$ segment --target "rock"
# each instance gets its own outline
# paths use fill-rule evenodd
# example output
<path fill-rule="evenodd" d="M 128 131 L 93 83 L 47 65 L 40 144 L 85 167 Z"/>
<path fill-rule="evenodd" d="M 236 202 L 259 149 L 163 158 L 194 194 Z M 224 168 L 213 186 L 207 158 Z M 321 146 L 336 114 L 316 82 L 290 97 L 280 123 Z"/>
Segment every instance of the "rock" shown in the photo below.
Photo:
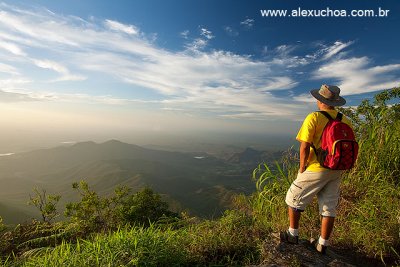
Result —
<path fill-rule="evenodd" d="M 265 240 L 262 250 L 262 256 L 263 262 L 260 266 L 264 267 L 291 266 L 320 267 L 326 266 L 335 267 L 348 267 L 359 266 L 354 264 L 353 260 L 346 257 L 335 252 L 334 248 L 329 248 L 326 255 L 319 254 L 308 240 L 301 239 L 297 245 L 280 242 L 279 235 L 275 233 Z"/>

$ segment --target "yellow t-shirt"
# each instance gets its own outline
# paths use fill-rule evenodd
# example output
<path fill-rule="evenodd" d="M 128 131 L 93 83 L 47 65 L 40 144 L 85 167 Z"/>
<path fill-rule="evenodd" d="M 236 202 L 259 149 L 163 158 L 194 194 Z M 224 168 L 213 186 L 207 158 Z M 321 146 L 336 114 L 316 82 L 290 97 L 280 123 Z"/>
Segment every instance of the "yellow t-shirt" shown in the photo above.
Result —
<path fill-rule="evenodd" d="M 322 113 L 318 112 L 312 112 L 307 116 L 302 125 L 296 137 L 297 140 L 300 141 L 307 142 L 314 145 L 318 149 L 321 145 L 321 139 L 322 133 L 324 128 L 328 122 L 328 120 Z M 311 146 L 306 170 L 315 172 L 319 172 L 327 170 L 327 169 L 321 166 L 317 159 L 313 148 Z M 334 110 L 327 110 L 327 113 L 334 119 L 336 118 L 338 111 Z M 351 126 L 351 122 L 347 117 L 343 115 L 342 121 L 350 126 Z"/>

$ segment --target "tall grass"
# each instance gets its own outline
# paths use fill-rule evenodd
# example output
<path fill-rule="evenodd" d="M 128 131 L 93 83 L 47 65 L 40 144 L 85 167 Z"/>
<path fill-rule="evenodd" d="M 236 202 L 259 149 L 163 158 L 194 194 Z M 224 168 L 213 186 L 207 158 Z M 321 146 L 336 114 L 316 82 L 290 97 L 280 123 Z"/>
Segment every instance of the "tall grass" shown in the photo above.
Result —
<path fill-rule="evenodd" d="M 260 256 L 260 241 L 257 234 L 252 226 L 253 222 L 252 218 L 240 212 L 229 211 L 220 220 L 197 223 L 177 229 L 154 225 L 147 227 L 126 227 L 117 231 L 106 234 L 95 234 L 92 238 L 80 239 L 74 243 L 66 242 L 54 247 L 40 248 L 31 250 L 16 258 L 3 261 L 3 266 L 87 266 L 204 266 L 208 265 L 219 266 L 231 266 L 258 263 Z"/>
<path fill-rule="evenodd" d="M 265 228 L 272 232 L 278 232 L 287 229 L 288 225 L 287 205 L 285 202 L 286 193 L 290 185 L 297 175 L 298 169 L 298 154 L 291 147 L 283 156 L 281 162 L 276 162 L 275 166 L 269 166 L 265 164 L 260 164 L 253 172 L 253 178 L 256 182 L 257 193 L 252 196 L 251 203 L 253 215 L 258 227 Z M 311 236 L 316 236 L 319 230 L 319 221 L 318 208 L 315 201 L 301 214 L 301 223 L 302 227 L 301 238 L 308 238 Z"/>
<path fill-rule="evenodd" d="M 123 229 L 107 234 L 96 234 L 93 239 L 83 240 L 78 240 L 75 244 L 64 242 L 60 245 L 53 248 L 48 248 L 36 251 L 24 256 L 29 256 L 26 260 L 19 262 L 21 266 L 96 266 L 175 266 L 180 263 L 185 261 L 187 255 L 177 237 L 177 232 L 172 230 L 158 228 L 153 226 L 146 228 L 141 228 L 137 227 L 129 229 Z"/>

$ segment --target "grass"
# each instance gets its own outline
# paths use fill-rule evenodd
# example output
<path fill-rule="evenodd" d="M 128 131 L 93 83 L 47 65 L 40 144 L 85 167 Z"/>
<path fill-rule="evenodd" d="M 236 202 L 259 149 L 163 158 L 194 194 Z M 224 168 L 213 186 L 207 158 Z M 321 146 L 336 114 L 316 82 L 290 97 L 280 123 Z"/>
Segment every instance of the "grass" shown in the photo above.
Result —
<path fill-rule="evenodd" d="M 66 242 L 54 247 L 35 249 L 26 252 L 13 260 L 8 259 L 3 262 L 3 266 L 139 266 L 202 266 L 211 264 L 217 266 L 236 265 L 258 262 L 259 256 L 258 241 L 252 227 L 252 218 L 238 212 L 231 211 L 226 213 L 222 219 L 217 221 L 206 221 L 177 229 L 167 228 L 154 225 L 147 227 L 128 227 L 106 234 L 96 234 L 91 238 L 85 240 L 81 239 L 74 243 Z M 251 238 L 243 238 L 246 236 Z"/>

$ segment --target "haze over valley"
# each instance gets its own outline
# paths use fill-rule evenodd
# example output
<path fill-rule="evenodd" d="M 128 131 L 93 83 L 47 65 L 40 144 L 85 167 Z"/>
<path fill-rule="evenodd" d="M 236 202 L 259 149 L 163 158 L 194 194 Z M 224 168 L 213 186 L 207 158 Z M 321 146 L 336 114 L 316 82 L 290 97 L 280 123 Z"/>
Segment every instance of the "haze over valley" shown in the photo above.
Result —
<path fill-rule="evenodd" d="M 62 213 L 65 203 L 77 200 L 77 195 L 72 189 L 72 183 L 84 180 L 96 191 L 102 195 L 111 194 L 117 185 L 126 185 L 138 191 L 145 186 L 149 186 L 164 197 L 174 211 L 187 211 L 191 214 L 202 217 L 218 217 L 227 208 L 231 205 L 232 196 L 240 193 L 249 194 L 254 191 L 254 184 L 251 178 L 251 172 L 260 162 L 272 162 L 283 154 L 279 151 L 261 151 L 250 148 L 242 149 L 234 146 L 220 152 L 218 157 L 205 152 L 176 152 L 146 148 L 113 140 L 101 143 L 96 143 L 91 141 L 72 144 L 66 144 L 53 148 L 37 150 L 0 157 L 0 182 L 4 185 L 0 189 L 0 209 L 1 215 L 7 223 L 18 223 L 33 217 L 38 217 L 38 212 L 26 204 L 34 187 L 45 189 L 47 193 L 63 195 L 58 207 Z"/>

